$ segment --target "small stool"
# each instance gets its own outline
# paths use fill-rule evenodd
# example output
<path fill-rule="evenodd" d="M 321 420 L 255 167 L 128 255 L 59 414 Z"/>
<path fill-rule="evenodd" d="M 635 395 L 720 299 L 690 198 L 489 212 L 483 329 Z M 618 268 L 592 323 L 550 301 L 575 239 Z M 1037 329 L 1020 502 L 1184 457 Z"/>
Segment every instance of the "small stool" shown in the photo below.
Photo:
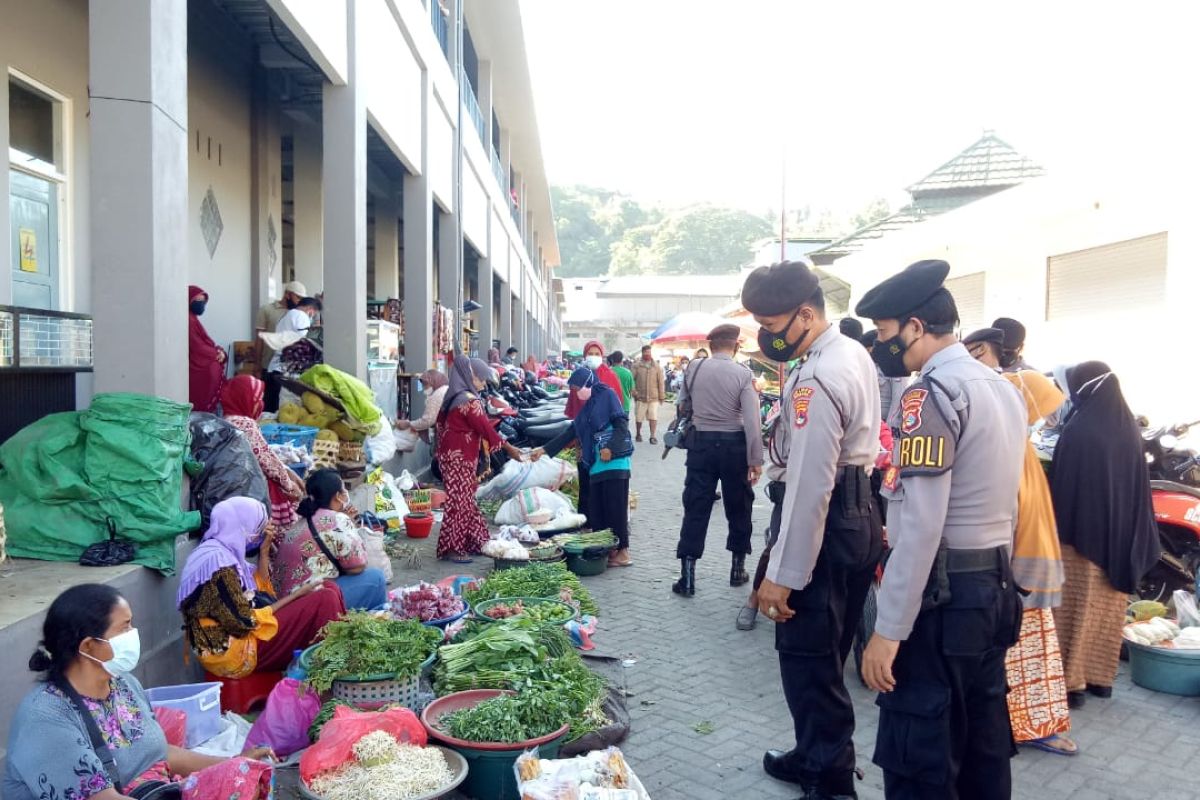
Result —
<path fill-rule="evenodd" d="M 230 711 L 240 714 L 246 714 L 254 708 L 265 704 L 270 693 L 275 686 L 285 675 L 280 672 L 255 672 L 244 678 L 227 678 L 214 675 L 205 671 L 205 680 L 209 682 L 218 682 L 222 684 L 221 697 L 221 711 Z"/>

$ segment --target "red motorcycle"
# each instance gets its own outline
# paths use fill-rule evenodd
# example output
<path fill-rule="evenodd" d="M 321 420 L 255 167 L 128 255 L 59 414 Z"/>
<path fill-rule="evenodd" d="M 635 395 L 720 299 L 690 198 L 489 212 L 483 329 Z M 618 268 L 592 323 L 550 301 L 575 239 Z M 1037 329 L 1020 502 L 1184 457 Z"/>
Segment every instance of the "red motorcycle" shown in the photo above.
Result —
<path fill-rule="evenodd" d="M 1178 439 L 1199 422 L 1152 429 L 1143 424 L 1143 441 L 1151 482 L 1153 508 L 1158 525 L 1162 554 L 1159 561 L 1140 583 L 1139 594 L 1141 598 L 1166 602 L 1175 589 L 1196 590 L 1196 574 L 1200 566 L 1200 454 L 1182 444 Z"/>

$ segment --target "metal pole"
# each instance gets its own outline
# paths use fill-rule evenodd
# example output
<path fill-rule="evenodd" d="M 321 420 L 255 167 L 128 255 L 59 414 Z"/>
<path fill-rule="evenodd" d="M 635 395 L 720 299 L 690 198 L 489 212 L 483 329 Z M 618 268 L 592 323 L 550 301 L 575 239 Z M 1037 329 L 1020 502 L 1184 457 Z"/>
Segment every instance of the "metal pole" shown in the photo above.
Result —
<path fill-rule="evenodd" d="M 456 236 L 455 252 L 456 306 L 453 310 L 454 328 L 454 347 L 457 352 L 463 333 L 463 320 L 465 269 L 465 263 L 463 221 L 463 194 L 462 190 L 463 158 L 464 93 L 466 89 L 466 77 L 463 65 L 464 33 L 464 0 L 456 0 L 456 10 L 455 29 L 456 43 L 455 54 L 457 82 L 459 86 L 459 97 L 455 141 L 456 157 L 454 163 L 454 201 Z"/>

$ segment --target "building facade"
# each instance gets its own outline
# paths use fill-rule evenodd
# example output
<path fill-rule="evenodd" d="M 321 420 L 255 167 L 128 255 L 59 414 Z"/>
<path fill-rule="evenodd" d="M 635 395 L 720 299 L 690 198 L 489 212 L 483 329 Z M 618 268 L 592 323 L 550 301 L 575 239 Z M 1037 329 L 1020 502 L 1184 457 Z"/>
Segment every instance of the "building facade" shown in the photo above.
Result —
<path fill-rule="evenodd" d="M 558 348 L 561 313 L 551 280 L 559 256 L 516 0 L 9 0 L 0 41 L 0 128 L 10 164 L 0 175 L 0 229 L 8 229 L 10 246 L 0 250 L 0 339 L 0 394 L 6 368 L 56 365 L 37 361 L 40 311 L 92 358 L 94 371 L 69 373 L 74 403 L 84 407 L 94 391 L 125 390 L 186 400 L 188 384 L 185 288 L 195 283 L 211 295 L 204 326 L 219 345 L 252 339 L 255 308 L 281 296 L 283 283 L 296 278 L 323 295 L 326 363 L 365 378 L 367 306 L 395 298 L 404 304 L 404 372 L 416 373 L 437 363 L 432 321 L 437 303 L 457 312 L 456 327 L 477 333 L 468 346 L 484 351 L 494 342 L 536 352 Z M 3 320 L 14 316 L 25 323 L 20 342 Z M 481 309 L 463 316 L 463 303 L 472 299 Z"/>

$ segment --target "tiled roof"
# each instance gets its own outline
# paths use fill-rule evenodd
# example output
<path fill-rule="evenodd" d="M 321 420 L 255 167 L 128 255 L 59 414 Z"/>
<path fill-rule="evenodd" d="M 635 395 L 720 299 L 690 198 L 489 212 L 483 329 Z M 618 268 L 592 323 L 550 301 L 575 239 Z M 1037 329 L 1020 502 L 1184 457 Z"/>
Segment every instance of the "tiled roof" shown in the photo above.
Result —
<path fill-rule="evenodd" d="M 951 160 L 908 188 L 915 199 L 928 192 L 947 192 L 988 188 L 999 189 L 1016 185 L 1029 178 L 1041 176 L 1045 172 L 1042 168 L 1001 140 L 988 130 L 979 140 Z"/>

